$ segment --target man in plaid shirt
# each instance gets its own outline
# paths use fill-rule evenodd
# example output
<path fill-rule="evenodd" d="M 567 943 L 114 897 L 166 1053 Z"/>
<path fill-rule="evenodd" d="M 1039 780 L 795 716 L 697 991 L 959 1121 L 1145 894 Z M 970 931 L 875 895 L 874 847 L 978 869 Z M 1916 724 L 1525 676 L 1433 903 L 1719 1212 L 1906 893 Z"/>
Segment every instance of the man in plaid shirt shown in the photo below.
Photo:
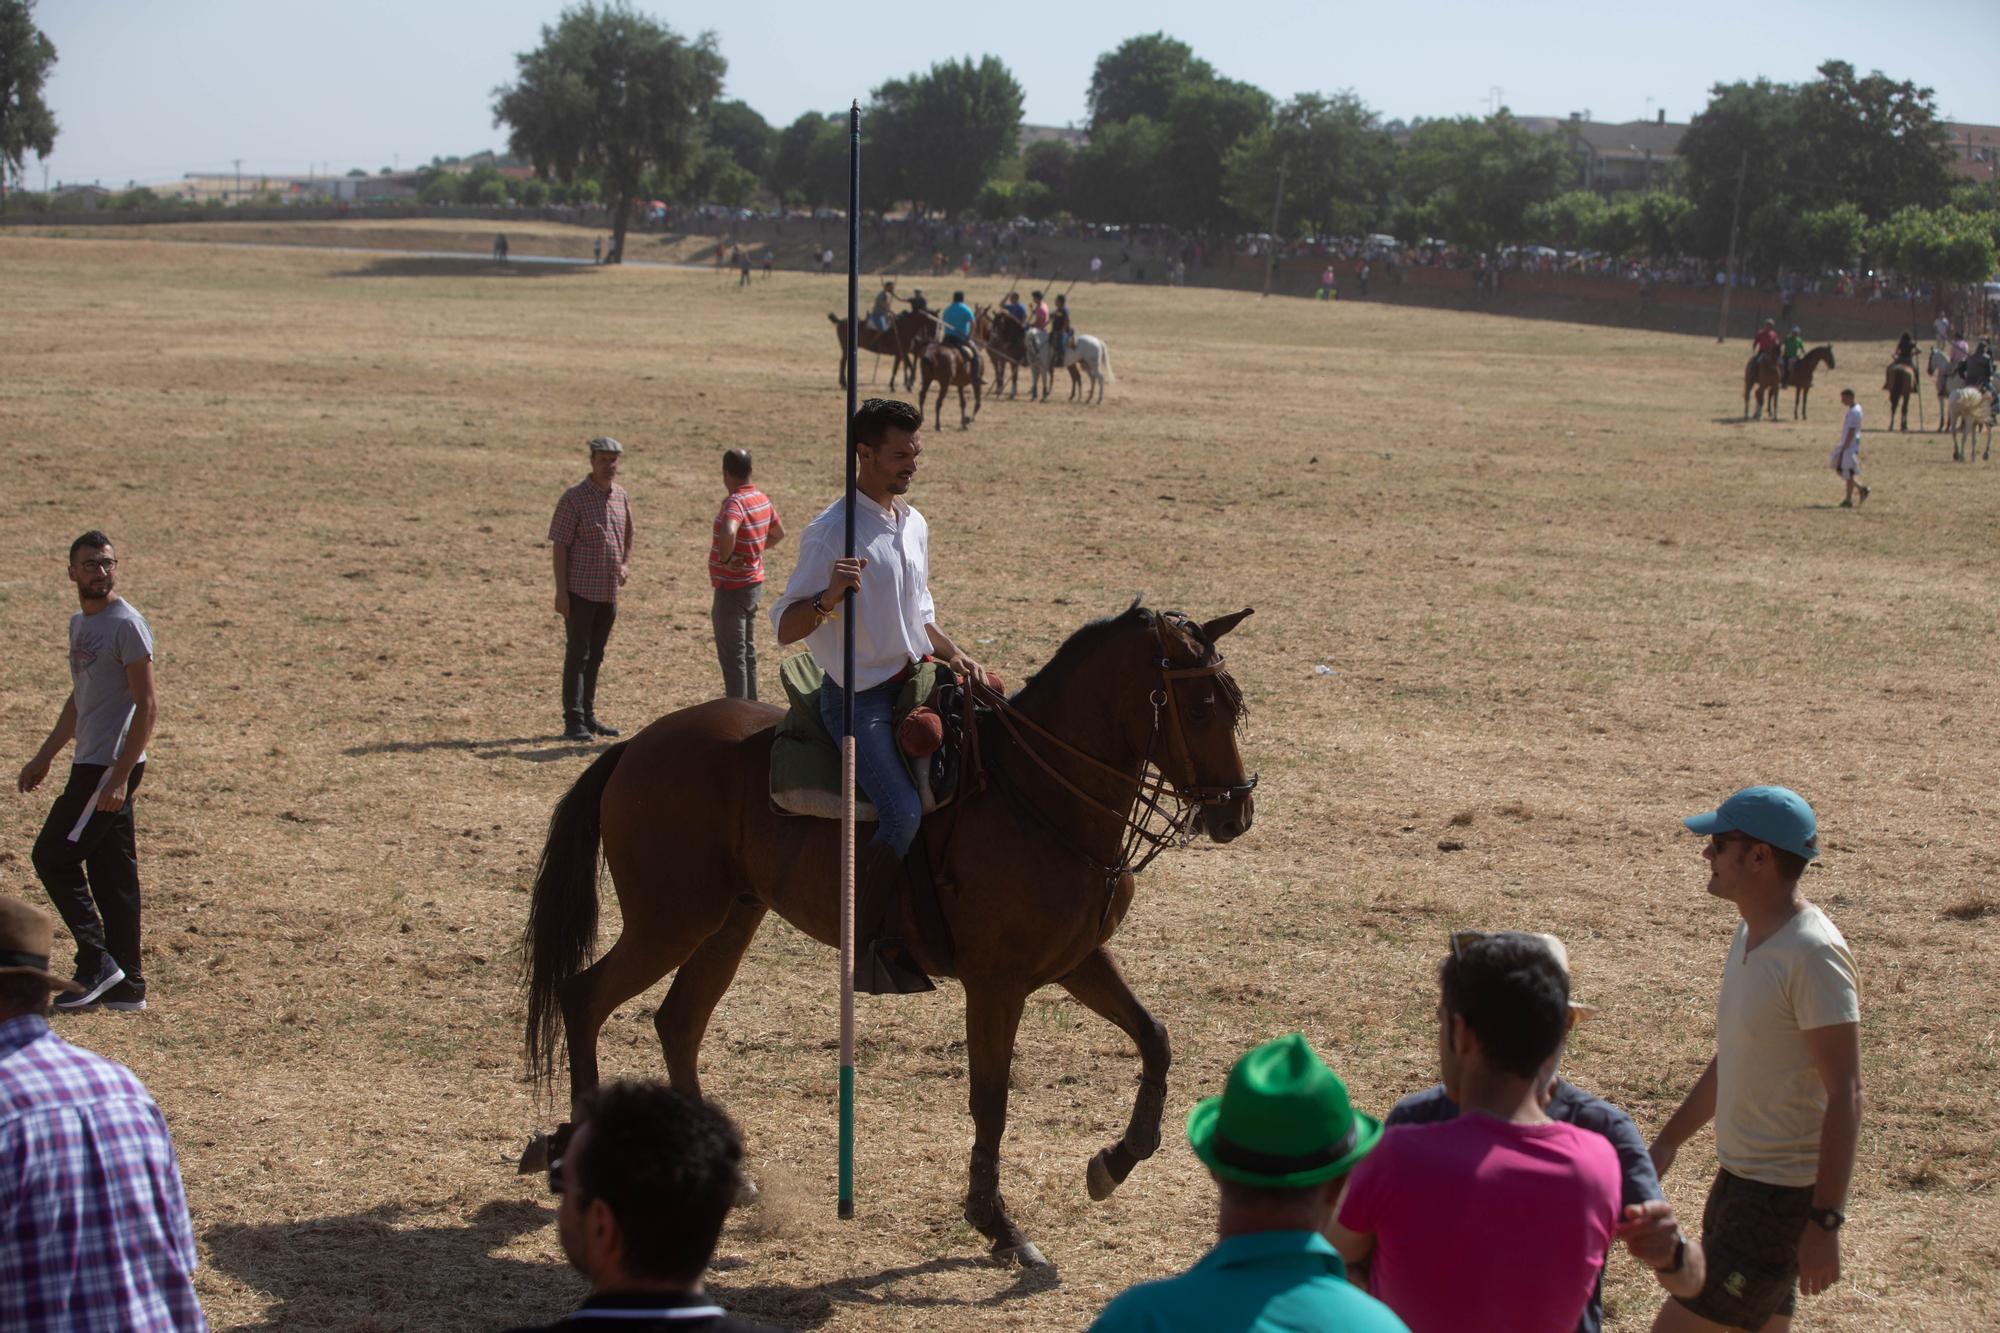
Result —
<path fill-rule="evenodd" d="M 548 535 L 553 547 L 556 613 L 567 621 L 566 644 L 562 683 L 566 741 L 589 741 L 594 736 L 616 737 L 618 730 L 597 720 L 594 705 L 597 676 L 616 615 L 619 591 L 628 578 L 633 528 L 626 491 L 615 482 L 623 450 L 619 441 L 603 435 L 589 441 L 590 475 L 564 492 L 555 509 Z"/>
<path fill-rule="evenodd" d="M 71 1045 L 52 1033 L 45 1020 L 50 991 L 79 989 L 47 971 L 54 929 L 46 914 L 14 897 L 0 897 L 0 1329 L 113 1329 L 143 1333 L 207 1328 L 191 1282 L 197 1254 L 176 1158 L 163 1116 L 139 1080 L 123 1066 Z"/>

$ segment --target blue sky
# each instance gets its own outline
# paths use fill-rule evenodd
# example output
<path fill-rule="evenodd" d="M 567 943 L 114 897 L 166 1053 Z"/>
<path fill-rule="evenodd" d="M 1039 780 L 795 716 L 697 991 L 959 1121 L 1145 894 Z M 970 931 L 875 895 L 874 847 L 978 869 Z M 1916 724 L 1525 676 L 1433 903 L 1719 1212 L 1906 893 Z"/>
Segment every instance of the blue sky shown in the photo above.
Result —
<path fill-rule="evenodd" d="M 859 6 L 850 29 L 835 5 L 786 0 L 730 5 L 638 4 L 685 34 L 714 28 L 730 65 L 727 90 L 781 125 L 806 110 L 836 110 L 880 82 L 946 58 L 994 53 L 1023 84 L 1030 123 L 1081 123 L 1094 58 L 1130 35 L 1162 29 L 1187 42 L 1221 72 L 1279 95 L 1351 88 L 1389 117 L 1483 114 L 1497 95 L 1521 115 L 1588 111 L 1599 120 L 1634 120 L 1660 109 L 1679 122 L 1701 108 L 1711 84 L 1761 76 L 1798 82 L 1829 57 L 1934 87 L 1940 111 L 1953 119 L 2000 124 L 2000 84 L 1990 73 L 1991 43 L 1937 37 L 1935 22 L 1855 0 L 1690 1 L 1668 6 L 1562 0 L 1425 0 L 1423 5 L 1277 2 L 1242 6 L 1160 0 L 1148 5 L 1022 3 Z M 491 92 L 561 10 L 560 0 L 39 0 L 36 19 L 59 47 L 49 95 L 61 128 L 47 179 L 125 185 L 198 171 L 295 172 L 408 165 L 503 144 L 490 119 Z M 1968 22 L 1980 5 L 1938 11 Z M 28 184 L 41 185 L 41 163 L 28 158 Z"/>

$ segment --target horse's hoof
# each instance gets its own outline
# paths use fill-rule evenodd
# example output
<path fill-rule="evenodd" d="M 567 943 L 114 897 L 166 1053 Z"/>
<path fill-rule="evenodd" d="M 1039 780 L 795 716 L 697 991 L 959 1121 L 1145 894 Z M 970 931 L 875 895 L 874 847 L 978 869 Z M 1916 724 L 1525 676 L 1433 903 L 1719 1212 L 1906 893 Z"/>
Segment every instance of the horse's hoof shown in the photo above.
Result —
<path fill-rule="evenodd" d="M 747 1177 L 739 1178 L 739 1185 L 732 1208 L 744 1208 L 752 1206 L 758 1202 L 761 1196 L 758 1187 Z"/>
<path fill-rule="evenodd" d="M 1105 1161 L 1105 1151 L 1101 1150 L 1089 1160 L 1087 1170 L 1087 1188 L 1089 1196 L 1093 1201 L 1100 1202 L 1107 1200 L 1116 1190 L 1119 1182 L 1113 1177 Z"/>
<path fill-rule="evenodd" d="M 1023 1241 L 1018 1245 L 1007 1247 L 996 1247 L 993 1253 L 994 1259 L 1003 1266 L 1011 1266 L 1016 1264 L 1025 1269 L 1047 1269 L 1053 1266 L 1032 1242 Z"/>

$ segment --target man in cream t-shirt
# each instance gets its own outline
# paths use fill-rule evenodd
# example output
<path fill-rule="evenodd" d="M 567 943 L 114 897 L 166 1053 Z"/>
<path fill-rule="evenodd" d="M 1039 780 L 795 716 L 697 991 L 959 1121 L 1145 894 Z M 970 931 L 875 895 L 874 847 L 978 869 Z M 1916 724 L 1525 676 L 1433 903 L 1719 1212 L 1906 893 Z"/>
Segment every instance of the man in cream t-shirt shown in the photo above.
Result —
<path fill-rule="evenodd" d="M 1840 507 L 1853 507 L 1867 500 L 1871 492 L 1869 487 L 1860 483 L 1860 442 L 1863 414 L 1850 387 L 1842 390 L 1840 396 L 1844 411 L 1841 435 L 1829 458 L 1829 465 L 1845 481 L 1846 493 Z"/>
<path fill-rule="evenodd" d="M 1711 867 L 1708 891 L 1737 905 L 1740 915 L 1718 998 L 1717 1053 L 1651 1147 L 1658 1171 L 1664 1178 L 1681 1144 L 1713 1117 L 1719 1170 L 1704 1211 L 1705 1287 L 1693 1300 L 1670 1299 L 1653 1328 L 1659 1333 L 1728 1328 L 1786 1333 L 1800 1288 L 1815 1296 L 1839 1281 L 1839 1232 L 1853 1168 L 1862 1108 L 1858 1030 L 1858 981 L 1854 960 L 1836 926 L 1800 893 L 1799 877 L 1818 853 L 1816 816 L 1805 800 L 1784 787 L 1762 786 L 1737 791 L 1716 810 L 1686 819 L 1688 829 L 1711 837 L 1703 852 Z"/>

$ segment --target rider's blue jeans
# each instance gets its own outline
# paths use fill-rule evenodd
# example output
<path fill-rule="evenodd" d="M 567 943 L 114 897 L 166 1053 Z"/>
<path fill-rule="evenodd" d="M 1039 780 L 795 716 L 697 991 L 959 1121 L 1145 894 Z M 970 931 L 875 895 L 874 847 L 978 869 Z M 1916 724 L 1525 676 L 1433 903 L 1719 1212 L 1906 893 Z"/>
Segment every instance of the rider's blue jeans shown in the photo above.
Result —
<path fill-rule="evenodd" d="M 873 842 L 892 848 L 899 858 L 905 855 L 918 833 L 922 816 L 921 800 L 898 744 L 892 712 L 904 682 L 893 680 L 854 694 L 857 786 L 878 812 L 879 822 Z M 842 732 L 845 690 L 828 678 L 820 694 L 822 721 L 837 744 Z"/>

